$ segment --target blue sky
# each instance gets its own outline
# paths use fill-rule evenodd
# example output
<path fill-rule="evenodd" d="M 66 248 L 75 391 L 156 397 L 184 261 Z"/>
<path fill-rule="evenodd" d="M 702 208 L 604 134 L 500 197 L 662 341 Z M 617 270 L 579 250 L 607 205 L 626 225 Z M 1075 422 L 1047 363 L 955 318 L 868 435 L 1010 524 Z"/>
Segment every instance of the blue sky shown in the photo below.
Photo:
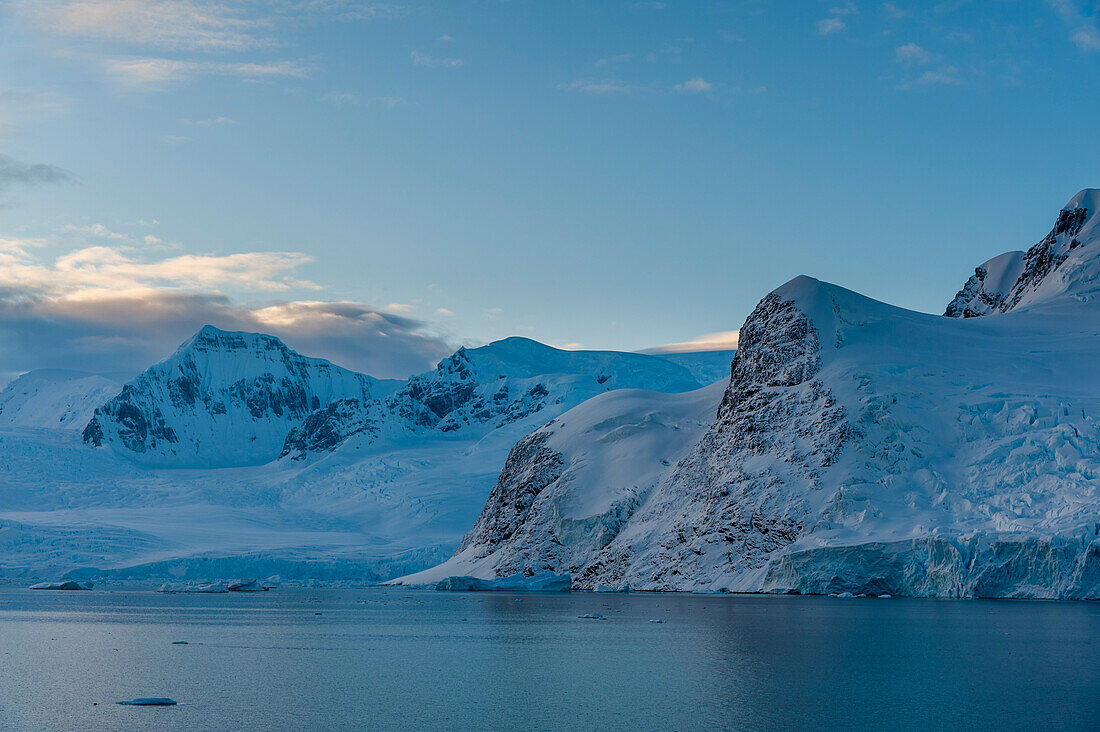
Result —
<path fill-rule="evenodd" d="M 132 370 L 162 357 L 202 323 L 274 332 L 299 349 L 389 377 L 420 370 L 455 346 L 523 334 L 555 345 L 636 350 L 734 330 L 767 291 L 803 272 L 904 307 L 939 313 L 976 264 L 1004 250 L 1027 247 L 1047 233 L 1060 206 L 1081 188 L 1100 185 L 1100 7 L 1094 2 L 645 2 L 356 2 L 336 0 L 13 0 L 0 14 L 0 374 L 47 366 Z"/>

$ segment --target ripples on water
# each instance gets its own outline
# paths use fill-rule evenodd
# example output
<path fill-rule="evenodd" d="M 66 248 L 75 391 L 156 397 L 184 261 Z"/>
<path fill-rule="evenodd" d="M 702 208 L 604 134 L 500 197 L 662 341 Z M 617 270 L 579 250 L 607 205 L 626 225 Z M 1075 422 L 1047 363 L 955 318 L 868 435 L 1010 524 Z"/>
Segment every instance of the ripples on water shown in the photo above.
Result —
<path fill-rule="evenodd" d="M 443 593 L 397 589 L 331 590 L 285 588 L 262 594 L 168 595 L 137 591 L 47 592 L 0 589 L 0 730 L 107 729 L 286 730 L 365 729 L 667 729 L 904 728 L 1097 729 L 1100 724 L 1100 604 L 1070 603 L 740 596 Z M 122 707 L 118 700 L 164 696 L 177 700 L 177 707 Z M 594 612 L 607 620 L 578 618 Z"/>

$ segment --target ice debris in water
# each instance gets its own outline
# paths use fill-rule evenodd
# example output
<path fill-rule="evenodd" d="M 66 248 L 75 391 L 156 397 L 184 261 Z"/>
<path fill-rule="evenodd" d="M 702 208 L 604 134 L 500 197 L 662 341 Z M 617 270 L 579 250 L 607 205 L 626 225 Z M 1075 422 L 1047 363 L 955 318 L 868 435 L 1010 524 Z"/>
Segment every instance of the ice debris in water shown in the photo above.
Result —
<path fill-rule="evenodd" d="M 94 584 L 90 582 L 64 581 L 59 582 L 43 582 L 31 585 L 29 589 L 38 590 L 64 590 L 68 591 L 75 590 L 91 590 Z"/>
<path fill-rule="evenodd" d="M 122 701 L 116 702 L 120 705 L 139 706 L 172 706 L 178 703 L 170 698 L 137 698 L 127 701 Z"/>
<path fill-rule="evenodd" d="M 164 583 L 157 591 L 163 593 L 191 593 L 204 594 L 234 592 L 252 592 L 265 591 L 271 588 L 267 583 L 261 583 L 253 579 L 235 579 L 231 580 L 208 583 Z"/>
<path fill-rule="evenodd" d="M 578 618 L 583 619 L 604 620 L 608 619 L 605 616 L 599 613 L 586 613 L 586 614 L 578 616 Z"/>
<path fill-rule="evenodd" d="M 569 591 L 571 587 L 571 576 L 567 574 L 559 574 L 549 571 L 543 571 L 527 577 L 520 573 L 513 575 L 489 580 L 466 576 L 447 577 L 435 585 L 435 590 L 446 591 L 497 591 L 520 592 L 554 592 Z"/>

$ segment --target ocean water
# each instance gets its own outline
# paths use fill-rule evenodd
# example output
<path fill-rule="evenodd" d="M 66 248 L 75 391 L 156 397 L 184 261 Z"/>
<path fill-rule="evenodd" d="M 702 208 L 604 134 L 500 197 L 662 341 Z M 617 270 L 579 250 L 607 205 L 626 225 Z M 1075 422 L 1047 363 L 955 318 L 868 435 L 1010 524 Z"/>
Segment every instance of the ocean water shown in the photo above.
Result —
<path fill-rule="evenodd" d="M 1083 603 L 739 596 L 446 593 L 397 589 L 336 590 L 283 588 L 259 594 L 163 595 L 145 591 L 47 592 L 0 588 L 0 730 L 186 729 L 193 730 L 493 729 L 639 730 L 740 729 L 1100 729 L 1100 603 Z M 118 706 L 117 701 L 143 696 L 170 696 L 180 705 L 162 708 Z M 607 620 L 579 618 L 595 612 Z"/>

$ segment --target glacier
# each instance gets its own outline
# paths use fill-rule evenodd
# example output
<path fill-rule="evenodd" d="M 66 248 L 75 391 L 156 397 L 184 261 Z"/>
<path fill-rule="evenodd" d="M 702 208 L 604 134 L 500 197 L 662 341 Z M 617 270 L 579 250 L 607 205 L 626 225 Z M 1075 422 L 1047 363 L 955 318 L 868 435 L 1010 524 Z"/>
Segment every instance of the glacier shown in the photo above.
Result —
<path fill-rule="evenodd" d="M 570 574 L 574 588 L 1011 598 L 1100 598 L 1100 310 L 1100 191 L 1088 189 L 1069 200 L 1048 236 L 1025 252 L 1009 252 L 979 266 L 941 316 L 904 310 L 809 277 L 800 276 L 769 293 L 746 319 L 727 383 L 679 394 L 612 392 L 577 406 L 521 439 L 510 453 L 484 508 L 455 555 L 439 566 L 394 581 L 426 585 L 448 576 L 495 577 L 546 572 Z"/>

